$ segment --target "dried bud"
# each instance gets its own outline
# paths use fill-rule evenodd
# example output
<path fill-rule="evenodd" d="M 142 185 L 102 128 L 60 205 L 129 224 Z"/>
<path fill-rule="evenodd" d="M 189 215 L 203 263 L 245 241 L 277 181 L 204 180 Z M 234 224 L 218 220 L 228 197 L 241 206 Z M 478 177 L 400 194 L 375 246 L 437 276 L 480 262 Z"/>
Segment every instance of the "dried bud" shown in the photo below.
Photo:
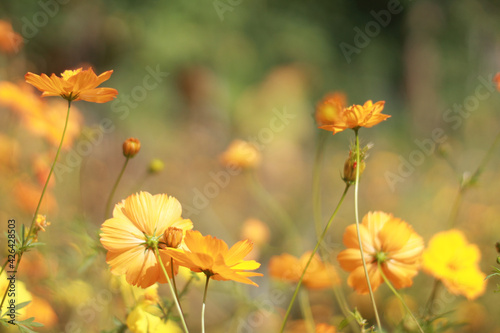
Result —
<path fill-rule="evenodd" d="M 163 170 L 165 166 L 163 162 L 159 159 L 152 159 L 150 163 L 148 168 L 148 172 L 152 174 L 158 173 L 162 171 Z"/>
<path fill-rule="evenodd" d="M 354 147 L 352 147 L 349 153 L 349 157 L 347 159 L 344 164 L 344 169 L 342 178 L 345 182 L 349 184 L 353 184 L 356 180 L 357 164 L 357 158 L 356 153 Z M 360 149 L 360 154 L 359 177 L 363 172 L 366 165 L 365 160 L 368 155 L 367 153 L 369 149 L 373 146 L 371 143 Z"/>
<path fill-rule="evenodd" d="M 178 248 L 180 245 L 182 241 L 183 237 L 183 230 L 178 228 L 172 227 L 168 227 L 164 234 L 164 235 L 166 246 L 172 248 Z"/>
<path fill-rule="evenodd" d="M 500 242 L 497 242 L 495 245 L 495 247 L 498 253 L 500 253 Z"/>
<path fill-rule="evenodd" d="M 38 232 L 41 231 L 45 232 L 45 228 L 51 224 L 51 223 L 46 221 L 46 217 L 43 215 L 38 214 L 35 221 L 35 226 L 33 235 L 34 240 L 37 241 L 38 239 Z"/>
<path fill-rule="evenodd" d="M 134 138 L 129 138 L 123 142 L 123 153 L 125 157 L 130 158 L 134 157 L 139 151 L 141 146 L 140 142 L 138 139 Z"/>

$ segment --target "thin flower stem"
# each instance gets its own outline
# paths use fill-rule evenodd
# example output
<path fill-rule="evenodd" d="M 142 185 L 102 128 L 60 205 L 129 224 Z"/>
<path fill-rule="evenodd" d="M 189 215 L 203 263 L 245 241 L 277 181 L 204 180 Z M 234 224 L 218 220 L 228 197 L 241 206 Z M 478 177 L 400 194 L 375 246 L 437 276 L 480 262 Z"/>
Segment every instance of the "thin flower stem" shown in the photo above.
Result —
<path fill-rule="evenodd" d="M 68 101 L 68 108 L 64 127 L 60 143 L 54 159 L 54 161 L 49 172 L 47 179 L 44 186 L 38 203 L 33 217 L 29 231 L 24 240 L 23 238 L 23 246 L 31 235 L 42 201 L 47 188 L 56 163 L 58 159 L 63 143 L 68 124 L 69 117 L 70 113 L 71 101 Z"/>
<path fill-rule="evenodd" d="M 302 313 L 305 319 L 307 331 L 309 333 L 315 333 L 315 324 L 307 292 L 308 291 L 303 289 L 300 291 L 300 295 L 299 300 Z"/>
<path fill-rule="evenodd" d="M 178 294 L 178 296 L 179 302 L 182 297 L 187 291 L 189 286 L 193 280 L 195 276 L 191 276 L 189 280 L 187 281 L 182 290 Z M 168 308 L 166 314 L 166 318 L 168 318 L 172 310 L 175 305 L 175 303 L 172 303 Z"/>
<path fill-rule="evenodd" d="M 202 333 L 205 333 L 205 317 L 206 299 L 207 293 L 209 281 L 210 281 L 210 276 L 208 275 L 206 275 L 206 280 L 204 292 L 202 308 L 201 317 L 201 321 Z"/>
<path fill-rule="evenodd" d="M 448 225 L 449 229 L 453 228 L 456 223 L 460 207 L 462 202 L 463 194 L 465 192 L 466 188 L 460 185 L 456 195 L 448 221 Z"/>
<path fill-rule="evenodd" d="M 431 294 L 428 301 L 427 301 L 425 313 L 427 315 L 431 315 L 433 314 L 432 309 L 435 300 L 439 290 L 439 288 L 441 285 L 440 280 L 438 279 L 434 279 L 433 290 L 432 288 Z"/>
<path fill-rule="evenodd" d="M 22 240 L 21 248 L 18 254 L 18 257 L 15 269 L 14 271 L 17 272 L 17 270 L 21 261 L 23 254 L 26 249 L 24 248 L 27 243 L 31 237 L 33 232 L 36 219 L 47 188 L 49 183 L 60 153 L 64 140 L 65 134 L 67 129 L 70 112 L 71 105 L 71 101 L 68 101 L 68 107 L 63 132 L 61 138 L 55 157 L 48 175 L 39 200 L 28 232 Z M 7 294 L 9 288 L 7 288 L 0 304 L 0 313 Z M 2 269 L 2 273 L 6 266 L 5 264 Z"/>
<path fill-rule="evenodd" d="M 354 129 L 355 133 L 356 141 L 356 171 L 355 194 L 354 200 L 355 210 L 355 217 L 357 234 L 359 246 L 362 262 L 370 296 L 371 301 L 374 309 L 374 312 L 379 330 L 382 331 L 382 328 L 376 304 L 370 280 L 368 273 L 361 239 L 360 230 L 358 207 L 358 191 L 359 187 L 360 167 L 360 155 L 359 138 L 358 129 Z"/>
<path fill-rule="evenodd" d="M 182 324 L 183 328 L 186 333 L 189 333 L 185 320 L 184 315 L 180 306 L 179 300 L 178 300 L 176 291 L 175 291 L 167 272 L 161 259 L 159 254 L 158 247 L 154 248 L 156 258 L 159 263 L 166 278 L 172 295 L 181 319 Z"/>
<path fill-rule="evenodd" d="M 328 136 L 329 133 L 325 131 L 319 131 L 315 156 L 313 170 L 313 184 L 312 188 L 313 194 L 313 213 L 315 224 L 317 237 L 320 237 L 322 228 L 321 205 L 321 176 L 321 166 Z M 343 314 L 346 318 L 350 316 L 350 312 L 344 294 L 339 286 L 333 286 L 332 288 L 338 304 Z M 321 258 L 325 262 L 329 262 L 330 260 L 329 256 L 325 253 L 327 249 L 323 246 L 320 246 L 319 250 Z M 353 321 L 349 321 L 349 324 L 354 331 L 359 330 L 359 328 Z"/>
<path fill-rule="evenodd" d="M 349 189 L 350 185 L 346 184 L 346 186 L 337 206 L 334 211 L 323 231 L 310 256 L 300 277 L 293 295 L 287 310 L 281 326 L 280 333 L 284 332 L 285 326 L 291 311 L 294 302 L 296 298 L 306 272 L 312 260 L 331 225 L 343 202 Z"/>
<path fill-rule="evenodd" d="M 272 195 L 266 190 L 253 171 L 249 171 L 247 174 L 248 180 L 250 183 L 252 189 L 257 200 L 261 201 L 262 204 L 267 206 L 267 207 L 275 217 L 279 219 L 281 223 L 281 225 L 286 226 L 286 230 L 291 233 L 293 233 L 293 239 L 300 239 L 300 234 L 292 220 L 288 214 Z"/>
<path fill-rule="evenodd" d="M 114 194 L 121 179 L 123 175 L 130 158 L 131 157 L 126 157 L 126 159 L 118 177 L 107 200 L 104 219 L 105 218 L 106 219 L 110 216 L 111 212 L 111 205 Z"/>
<path fill-rule="evenodd" d="M 425 333 L 424 332 L 417 319 L 406 303 L 403 298 L 397 291 L 393 286 L 389 280 L 385 275 L 379 263 L 378 266 L 379 271 L 385 282 L 394 294 L 400 301 L 403 305 L 406 310 L 415 322 L 421 333 Z"/>
<path fill-rule="evenodd" d="M 450 229 L 454 227 L 457 221 L 460 206 L 462 202 L 463 195 L 470 187 L 476 183 L 483 172 L 486 166 L 492 157 L 495 150 L 500 143 L 500 131 L 495 138 L 495 139 L 485 155 L 481 161 L 478 167 L 468 180 L 460 184 L 455 200 L 453 204 L 448 223 Z"/>

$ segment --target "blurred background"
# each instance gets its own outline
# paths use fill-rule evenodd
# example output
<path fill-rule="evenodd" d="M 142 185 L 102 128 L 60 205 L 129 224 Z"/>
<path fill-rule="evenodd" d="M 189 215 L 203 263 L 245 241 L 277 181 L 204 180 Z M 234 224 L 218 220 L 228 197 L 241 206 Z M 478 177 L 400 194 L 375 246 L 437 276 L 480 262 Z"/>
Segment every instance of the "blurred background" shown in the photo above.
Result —
<path fill-rule="evenodd" d="M 67 69 L 92 66 L 97 74 L 113 69 L 113 75 L 103 86 L 119 90 L 117 100 L 104 104 L 77 102 L 71 120 L 73 130 L 41 211 L 52 224 L 39 238 L 47 245 L 27 255 L 19 274 L 30 292 L 49 303 L 57 317 L 45 332 L 95 332 L 114 329 L 113 316 L 124 322 L 127 311 L 112 280 L 97 238 L 107 198 L 124 162 L 121 145 L 129 136 L 141 140 L 141 152 L 130 162 L 113 200 L 114 204 L 139 190 L 176 196 L 183 205 L 184 216 L 192 219 L 196 230 L 224 239 L 230 246 L 247 235 L 243 227 L 248 219 L 259 219 L 264 237 L 254 253 L 264 277 L 254 279 L 261 287 L 238 286 L 229 281 L 210 284 L 206 329 L 210 332 L 274 332 L 293 292 L 293 286 L 271 280 L 266 271 L 270 257 L 286 252 L 299 256 L 316 243 L 312 203 L 312 176 L 317 142 L 326 136 L 320 179 L 323 224 L 328 220 L 345 186 L 340 176 L 354 134 L 350 130 L 333 136 L 318 129 L 313 116 L 317 104 L 328 92 L 345 92 L 349 105 L 382 100 L 386 101 L 384 112 L 392 118 L 371 129 L 361 129 L 362 144 L 373 143 L 360 187 L 360 215 L 379 209 L 406 220 L 427 242 L 434 233 L 448 229 L 448 221 L 461 179 L 475 171 L 497 137 L 500 125 L 500 94 L 491 80 L 500 69 L 500 4 L 492 1 L 381 1 L 266 1 L 220 0 L 198 2 L 156 1 L 41 0 L 36 2 L 1 1 L 0 19 L 11 23 L 14 31 L 22 36 L 23 43 L 0 54 L 1 162 L 3 171 L 0 219 L 13 218 L 28 225 L 62 131 L 61 108 L 54 97 L 31 103 L 41 93 L 21 85 L 26 73 L 60 73 Z M 487 275 L 496 263 L 495 242 L 500 241 L 499 165 L 498 146 L 475 186 L 465 191 L 455 223 L 482 252 L 481 268 Z M 455 332 L 500 332 L 495 281 L 491 280 L 485 294 L 471 303 L 461 296 L 449 296 L 443 303 L 443 312 L 452 311 L 446 319 L 470 322 Z M 236 138 L 257 144 L 262 161 L 252 170 L 229 176 L 219 157 Z M 333 260 L 341 249 L 344 228 L 354 222 L 353 191 L 348 196 L 325 242 Z M 342 316 L 331 291 L 310 293 L 313 314 L 318 321 L 338 325 Z M 419 310 L 431 293 L 432 278 L 422 272 L 414 280 L 414 286 L 404 291 Z M 197 331 L 203 286 L 192 287 L 185 300 L 190 326 Z M 367 297 L 355 295 L 344 282 L 343 287 L 352 308 L 356 307 L 373 323 Z M 51 120 L 41 124 L 22 112 L 20 102 L 36 104 Z M 383 286 L 377 293 L 381 308 L 391 309 L 391 291 Z M 4 82 L 12 83 L 34 96 L 14 98 L 16 90 Z M 150 169 L 152 159 L 161 159 L 165 168 Z M 283 212 L 291 218 L 295 231 L 281 221 Z M 392 311 L 386 310 L 383 319 L 390 327 Z M 168 299 L 168 290 L 161 285 L 160 293 Z M 291 315 L 302 318 L 298 306 Z M 347 273 L 339 272 L 345 282 Z"/>

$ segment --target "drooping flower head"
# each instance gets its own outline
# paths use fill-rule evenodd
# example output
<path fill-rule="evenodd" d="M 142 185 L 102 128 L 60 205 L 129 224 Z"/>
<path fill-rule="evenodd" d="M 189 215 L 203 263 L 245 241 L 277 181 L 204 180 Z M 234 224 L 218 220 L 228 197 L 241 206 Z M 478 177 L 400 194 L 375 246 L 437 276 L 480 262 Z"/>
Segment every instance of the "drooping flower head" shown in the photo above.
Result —
<path fill-rule="evenodd" d="M 209 235 L 204 236 L 198 231 L 187 231 L 184 240 L 187 251 L 179 249 L 166 248 L 164 251 L 174 258 L 175 262 L 190 269 L 194 272 L 202 272 L 212 279 L 223 281 L 231 280 L 257 286 L 253 281 L 248 278 L 254 276 L 262 276 L 262 274 L 248 271 L 257 269 L 261 264 L 253 260 L 244 260 L 245 256 L 252 250 L 253 244 L 247 240 L 239 241 L 229 249 L 225 242 Z"/>
<path fill-rule="evenodd" d="M 381 101 L 374 103 L 369 99 L 364 105 L 355 105 L 342 109 L 339 115 L 325 124 L 318 127 L 330 131 L 334 134 L 345 130 L 346 129 L 356 129 L 361 127 L 370 128 L 391 116 L 387 115 L 381 113 L 384 107 L 385 101 Z"/>
<path fill-rule="evenodd" d="M 277 279 L 293 282 L 298 282 L 303 271 L 312 252 L 308 251 L 298 258 L 286 253 L 279 256 L 273 256 L 270 261 L 269 266 L 270 275 Z M 302 281 L 303 285 L 309 289 L 323 289 L 340 284 L 340 280 L 336 271 L 332 265 L 322 262 L 319 256 L 315 254 L 306 272 Z"/>
<path fill-rule="evenodd" d="M 45 74 L 38 75 L 30 72 L 25 75 L 26 82 L 34 86 L 39 90 L 43 92 L 42 96 L 60 96 L 69 101 L 73 101 L 84 100 L 89 102 L 102 103 L 108 102 L 114 99 L 118 93 L 116 89 L 110 88 L 96 88 L 102 83 L 110 78 L 113 70 L 107 71 L 97 76 L 91 68 L 84 70 L 81 68 L 74 70 L 67 70 L 62 73 L 60 78 L 54 74 L 49 77 Z"/>
<path fill-rule="evenodd" d="M 424 243 L 422 238 L 414 232 L 411 226 L 402 220 L 384 212 L 370 212 L 364 217 L 360 228 L 360 232 L 364 254 L 371 285 L 374 291 L 382 284 L 383 279 L 378 266 L 397 289 L 412 286 L 412 278 L 417 274 L 419 267 L 419 260 L 424 248 Z M 355 289 L 358 293 L 364 294 L 369 293 L 361 257 L 355 223 L 347 227 L 343 237 L 343 242 L 347 249 L 340 252 L 337 258 L 341 267 L 350 273 L 348 280 L 348 285 Z"/>
<path fill-rule="evenodd" d="M 315 115 L 316 121 L 319 126 L 330 124 L 341 120 L 341 115 L 343 110 L 346 106 L 347 100 L 346 95 L 340 92 L 335 92 L 324 97 L 322 101 L 317 105 Z"/>
<path fill-rule="evenodd" d="M 193 228 L 191 220 L 181 218 L 182 208 L 178 200 L 165 194 L 152 195 L 147 192 L 140 192 L 129 197 L 116 205 L 113 212 L 113 217 L 105 221 L 102 226 L 101 242 L 107 251 L 106 262 L 111 266 L 111 272 L 117 275 L 125 274 L 128 283 L 145 288 L 150 286 L 156 282 L 166 283 L 167 281 L 155 256 L 154 247 L 164 242 L 166 229 L 173 227 L 185 231 Z M 169 275 L 171 275 L 170 256 L 160 249 L 160 256 Z"/>
<path fill-rule="evenodd" d="M 469 244 L 464 234 L 460 231 L 455 229 L 438 233 L 431 238 L 428 248 L 423 252 L 423 270 L 441 280 L 446 287 L 451 293 L 463 295 L 469 299 L 475 299 L 485 291 L 486 286 L 485 275 L 480 269 L 478 264 L 480 259 L 481 254 L 478 247 L 473 244 Z"/>

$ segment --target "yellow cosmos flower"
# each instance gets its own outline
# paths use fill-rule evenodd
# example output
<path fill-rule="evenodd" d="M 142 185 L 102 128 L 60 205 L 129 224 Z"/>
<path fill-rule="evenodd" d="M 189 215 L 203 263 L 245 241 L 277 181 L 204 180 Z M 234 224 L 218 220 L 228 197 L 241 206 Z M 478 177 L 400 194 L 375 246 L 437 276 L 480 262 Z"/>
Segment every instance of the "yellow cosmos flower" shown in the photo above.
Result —
<path fill-rule="evenodd" d="M 451 230 L 438 233 L 431 238 L 428 248 L 423 252 L 423 270 L 441 280 L 446 287 L 451 293 L 463 295 L 469 299 L 474 299 L 484 293 L 486 287 L 485 274 L 480 270 L 478 265 L 481 255 L 479 249 L 476 245 L 468 243 L 464 234 L 460 231 L 456 229 Z"/>
<path fill-rule="evenodd" d="M 73 101 L 84 100 L 89 102 L 102 103 L 108 102 L 114 99 L 118 93 L 116 89 L 110 88 L 96 88 L 102 83 L 110 78 L 113 70 L 107 71 L 97 76 L 91 68 L 84 70 L 80 68 L 75 70 L 67 70 L 59 77 L 53 74 L 49 77 L 45 74 L 39 75 L 30 72 L 25 75 L 26 82 L 34 86 L 39 90 L 43 92 L 42 96 L 60 96 L 69 101 Z"/>
<path fill-rule="evenodd" d="M 385 276 L 391 281 L 395 288 L 409 287 L 413 283 L 412 278 L 417 274 L 419 267 L 419 260 L 424 248 L 423 239 L 413 231 L 412 227 L 402 220 L 384 212 L 370 212 L 364 216 L 360 229 L 360 233 L 366 262 L 371 284 L 374 292 L 382 284 L 383 279 L 379 269 L 379 264 Z M 340 252 L 337 258 L 341 267 L 350 273 L 348 280 L 348 285 L 355 289 L 358 293 L 364 294 L 369 293 L 361 257 L 356 229 L 356 225 L 352 224 L 347 227 L 343 237 L 343 242 L 347 249 Z"/>
<path fill-rule="evenodd" d="M 499 90 L 500 92 L 500 73 L 497 73 L 495 76 L 493 81 L 497 84 L 497 90 Z"/>
<path fill-rule="evenodd" d="M 202 272 L 212 279 L 224 281 L 231 280 L 252 285 L 259 286 L 247 277 L 256 276 L 263 276 L 262 274 L 253 272 L 246 272 L 249 270 L 254 270 L 260 267 L 260 263 L 253 260 L 243 260 L 246 255 L 252 250 L 253 244 L 247 240 L 239 241 L 229 249 L 225 242 L 209 235 L 203 237 L 199 231 L 187 231 L 184 240 L 187 251 L 177 249 L 167 248 L 165 250 L 177 263 L 190 269 L 194 272 Z"/>
<path fill-rule="evenodd" d="M 182 208 L 178 200 L 165 194 L 152 195 L 147 192 L 140 192 L 129 197 L 116 205 L 113 212 L 113 217 L 105 221 L 102 226 L 101 241 L 104 247 L 108 251 L 106 261 L 111 267 L 111 273 L 118 275 L 125 274 L 127 282 L 135 286 L 146 288 L 157 282 L 166 283 L 167 281 L 155 256 L 154 247 L 164 242 L 165 232 L 170 226 L 185 231 L 193 228 L 191 220 L 181 218 Z M 169 275 L 171 275 L 170 256 L 160 249 L 160 256 Z M 174 266 L 174 271 L 178 270 Z"/>
<path fill-rule="evenodd" d="M 219 158 L 221 163 L 226 166 L 245 168 L 253 168 L 259 165 L 261 161 L 261 155 L 258 149 L 252 144 L 248 142 L 241 140 L 234 140 L 229 146 L 226 151 L 221 154 Z"/>
<path fill-rule="evenodd" d="M 166 323 L 162 321 L 160 317 L 150 312 L 155 312 L 156 306 L 144 302 L 140 302 L 128 315 L 127 318 L 126 323 L 129 330 L 134 333 L 154 333 L 158 332 L 167 333 L 181 333 L 182 331 L 171 319 Z"/>
<path fill-rule="evenodd" d="M 298 258 L 286 253 L 279 256 L 273 256 L 269 263 L 269 270 L 272 277 L 285 281 L 298 282 L 312 251 L 308 251 Z M 323 289 L 340 284 L 340 280 L 336 271 L 333 266 L 322 262 L 319 255 L 315 254 L 306 272 L 302 281 L 303 285 L 310 289 Z"/>
<path fill-rule="evenodd" d="M 381 101 L 374 103 L 370 99 L 363 105 L 353 105 L 347 108 L 341 110 L 340 114 L 327 123 L 318 127 L 333 132 L 333 135 L 346 129 L 356 129 L 361 127 L 370 128 L 391 116 L 387 115 L 381 113 L 384 107 L 385 101 Z"/>
<path fill-rule="evenodd" d="M 317 106 L 315 115 L 316 121 L 319 126 L 330 124 L 335 122 L 341 120 L 341 114 L 343 110 L 346 106 L 347 99 L 345 94 L 339 92 L 335 92 L 326 96 Z"/>

